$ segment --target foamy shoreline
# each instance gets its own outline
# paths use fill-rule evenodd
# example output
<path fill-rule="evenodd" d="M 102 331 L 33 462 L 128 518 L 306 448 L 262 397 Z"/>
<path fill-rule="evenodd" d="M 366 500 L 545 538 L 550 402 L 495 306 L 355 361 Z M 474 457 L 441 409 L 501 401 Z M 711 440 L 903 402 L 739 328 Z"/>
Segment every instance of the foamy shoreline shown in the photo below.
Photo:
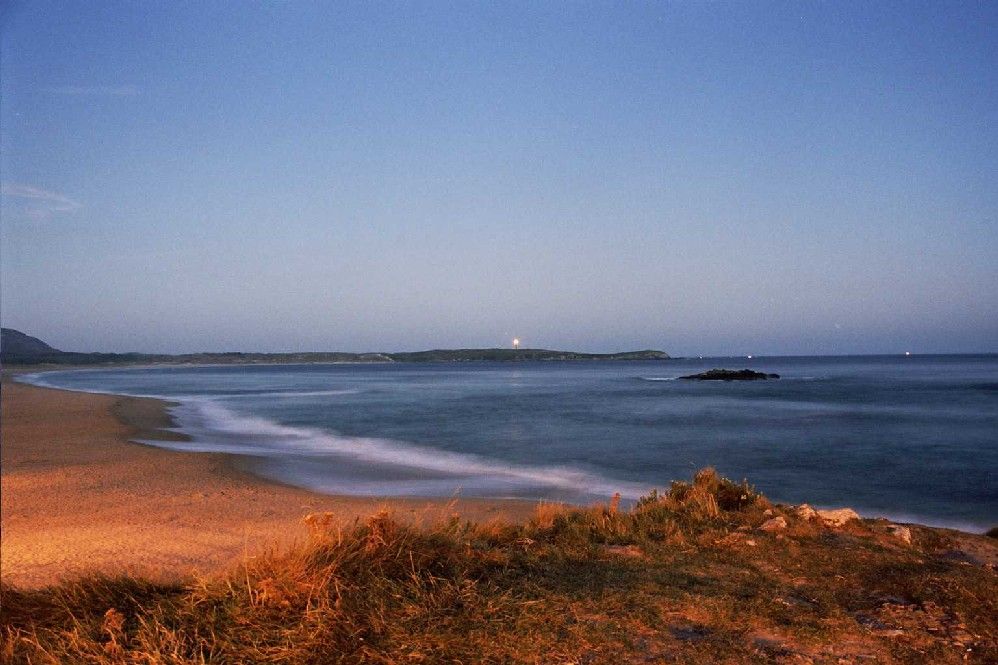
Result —
<path fill-rule="evenodd" d="M 348 436 L 316 428 L 286 425 L 248 413 L 237 413 L 222 403 L 245 395 L 171 395 L 111 392 L 98 389 L 74 389 L 83 393 L 161 400 L 174 421 L 164 437 L 154 432 L 135 438 L 135 442 L 186 452 L 229 455 L 240 461 L 239 467 L 269 481 L 335 496 L 402 497 L 440 500 L 459 495 L 486 500 L 517 501 L 563 501 L 580 505 L 609 500 L 614 494 L 621 494 L 627 505 L 653 489 L 650 485 L 606 477 L 572 466 L 550 466 L 513 464 L 475 454 L 441 450 L 404 441 L 374 437 Z M 24 374 L 19 380 L 41 387 L 63 389 L 45 379 L 43 373 Z M 310 460 L 325 458 L 335 460 L 336 473 L 328 467 L 318 474 L 310 468 Z M 322 394 L 353 394 L 358 390 L 279 392 L 280 397 Z"/>
<path fill-rule="evenodd" d="M 164 401 L 43 388 L 5 380 L 2 389 L 3 426 L 2 467 L 2 552 L 0 570 L 4 581 L 30 587 L 48 584 L 65 575 L 88 571 L 141 573 L 159 579 L 174 579 L 196 574 L 212 574 L 239 559 L 304 537 L 303 515 L 327 511 L 344 523 L 387 508 L 405 519 L 426 520 L 457 512 L 467 519 L 522 518 L 533 510 L 533 502 L 462 499 L 455 501 L 407 498 L 389 499 L 324 495 L 268 481 L 243 471 L 233 457 L 219 454 L 178 452 L 130 442 L 137 437 L 176 436 L 163 429 L 171 426 Z"/>

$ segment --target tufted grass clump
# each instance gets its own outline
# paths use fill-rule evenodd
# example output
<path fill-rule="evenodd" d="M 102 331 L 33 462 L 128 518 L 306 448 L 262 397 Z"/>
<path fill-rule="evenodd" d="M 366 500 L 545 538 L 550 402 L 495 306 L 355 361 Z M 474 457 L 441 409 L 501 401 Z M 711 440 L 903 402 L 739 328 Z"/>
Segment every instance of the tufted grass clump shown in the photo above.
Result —
<path fill-rule="evenodd" d="M 648 511 L 658 514 L 670 513 L 688 523 L 708 523 L 723 519 L 739 521 L 749 514 L 770 508 L 771 504 L 764 497 L 745 481 L 737 483 L 721 476 L 712 468 L 708 467 L 697 472 L 691 482 L 673 481 L 668 492 L 660 495 L 656 490 L 637 500 L 636 511 Z"/>

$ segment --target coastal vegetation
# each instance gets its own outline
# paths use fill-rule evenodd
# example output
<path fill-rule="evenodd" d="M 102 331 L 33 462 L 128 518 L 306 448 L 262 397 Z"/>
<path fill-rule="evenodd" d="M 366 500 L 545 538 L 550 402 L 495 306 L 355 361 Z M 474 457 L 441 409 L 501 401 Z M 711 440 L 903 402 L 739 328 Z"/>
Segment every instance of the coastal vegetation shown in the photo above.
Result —
<path fill-rule="evenodd" d="M 460 662 L 629 663 L 872 662 L 939 663 L 994 662 L 998 657 L 998 579 L 994 567 L 998 545 L 990 538 L 858 518 L 845 510 L 824 515 L 808 508 L 774 505 L 746 483 L 734 483 L 705 468 L 689 482 L 676 482 L 622 510 L 617 499 L 587 508 L 541 503 L 527 522 L 465 522 L 455 515 L 422 525 L 381 513 L 344 527 L 329 513 L 305 517 L 310 536 L 297 547 L 248 560 L 223 576 L 177 582 L 93 575 L 33 591 L 0 585 L 0 657 L 8 663 L 257 663 L 401 663 Z"/>
<path fill-rule="evenodd" d="M 7 366 L 159 364 L 258 364 L 343 363 L 518 361 L 621 360 L 649 360 L 668 359 L 669 355 L 662 351 L 648 350 L 603 354 L 537 349 L 506 349 L 502 348 L 439 350 L 393 353 L 306 352 L 278 353 L 213 352 L 181 354 L 114 353 L 85 353 L 61 351 L 36 338 L 13 329 L 3 328 L 0 340 L 0 362 Z"/>

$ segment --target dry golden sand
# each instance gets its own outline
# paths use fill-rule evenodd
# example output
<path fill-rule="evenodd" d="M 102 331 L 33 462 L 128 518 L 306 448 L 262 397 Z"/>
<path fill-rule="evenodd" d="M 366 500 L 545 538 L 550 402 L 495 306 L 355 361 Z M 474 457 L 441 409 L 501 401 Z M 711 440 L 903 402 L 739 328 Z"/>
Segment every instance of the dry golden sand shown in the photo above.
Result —
<path fill-rule="evenodd" d="M 501 516 L 518 520 L 533 511 L 530 503 L 475 500 L 449 502 L 418 499 L 392 500 L 329 496 L 266 482 L 237 469 L 232 458 L 224 455 L 176 452 L 130 442 L 135 436 L 149 438 L 170 422 L 162 401 L 42 389 L 5 380 L 2 385 L 2 439 L 0 465 L 2 540 L 0 544 L 0 574 L 5 582 L 29 588 L 49 584 L 68 574 L 94 569 L 106 573 L 131 572 L 162 579 L 214 573 L 236 561 L 305 536 L 302 516 L 315 512 L 330 512 L 345 523 L 387 507 L 402 518 L 431 520 L 446 512 L 457 512 L 467 519 L 481 520 Z"/>

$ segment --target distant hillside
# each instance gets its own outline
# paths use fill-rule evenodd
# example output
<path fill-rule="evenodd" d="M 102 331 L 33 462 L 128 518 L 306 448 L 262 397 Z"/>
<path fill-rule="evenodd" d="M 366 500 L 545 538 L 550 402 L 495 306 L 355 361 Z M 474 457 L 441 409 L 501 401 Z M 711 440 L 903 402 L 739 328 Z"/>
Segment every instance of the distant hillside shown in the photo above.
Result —
<path fill-rule="evenodd" d="M 441 350 L 401 353 L 356 353 L 334 352 L 270 353 L 248 353 L 238 352 L 181 354 L 177 355 L 130 353 L 84 353 L 60 351 L 35 338 L 13 329 L 3 328 L 0 343 L 0 362 L 6 365 L 74 365 L 140 364 L 162 363 L 175 364 L 270 364 L 357 362 L 459 362 L 482 361 L 554 361 L 577 360 L 634 360 L 669 359 L 668 354 L 660 351 L 648 350 L 609 354 L 597 354 L 537 349 L 473 349 Z"/>
<path fill-rule="evenodd" d="M 51 354 L 63 353 L 38 339 L 13 329 L 3 328 L 0 331 L 0 353 L 24 357 Z"/>

